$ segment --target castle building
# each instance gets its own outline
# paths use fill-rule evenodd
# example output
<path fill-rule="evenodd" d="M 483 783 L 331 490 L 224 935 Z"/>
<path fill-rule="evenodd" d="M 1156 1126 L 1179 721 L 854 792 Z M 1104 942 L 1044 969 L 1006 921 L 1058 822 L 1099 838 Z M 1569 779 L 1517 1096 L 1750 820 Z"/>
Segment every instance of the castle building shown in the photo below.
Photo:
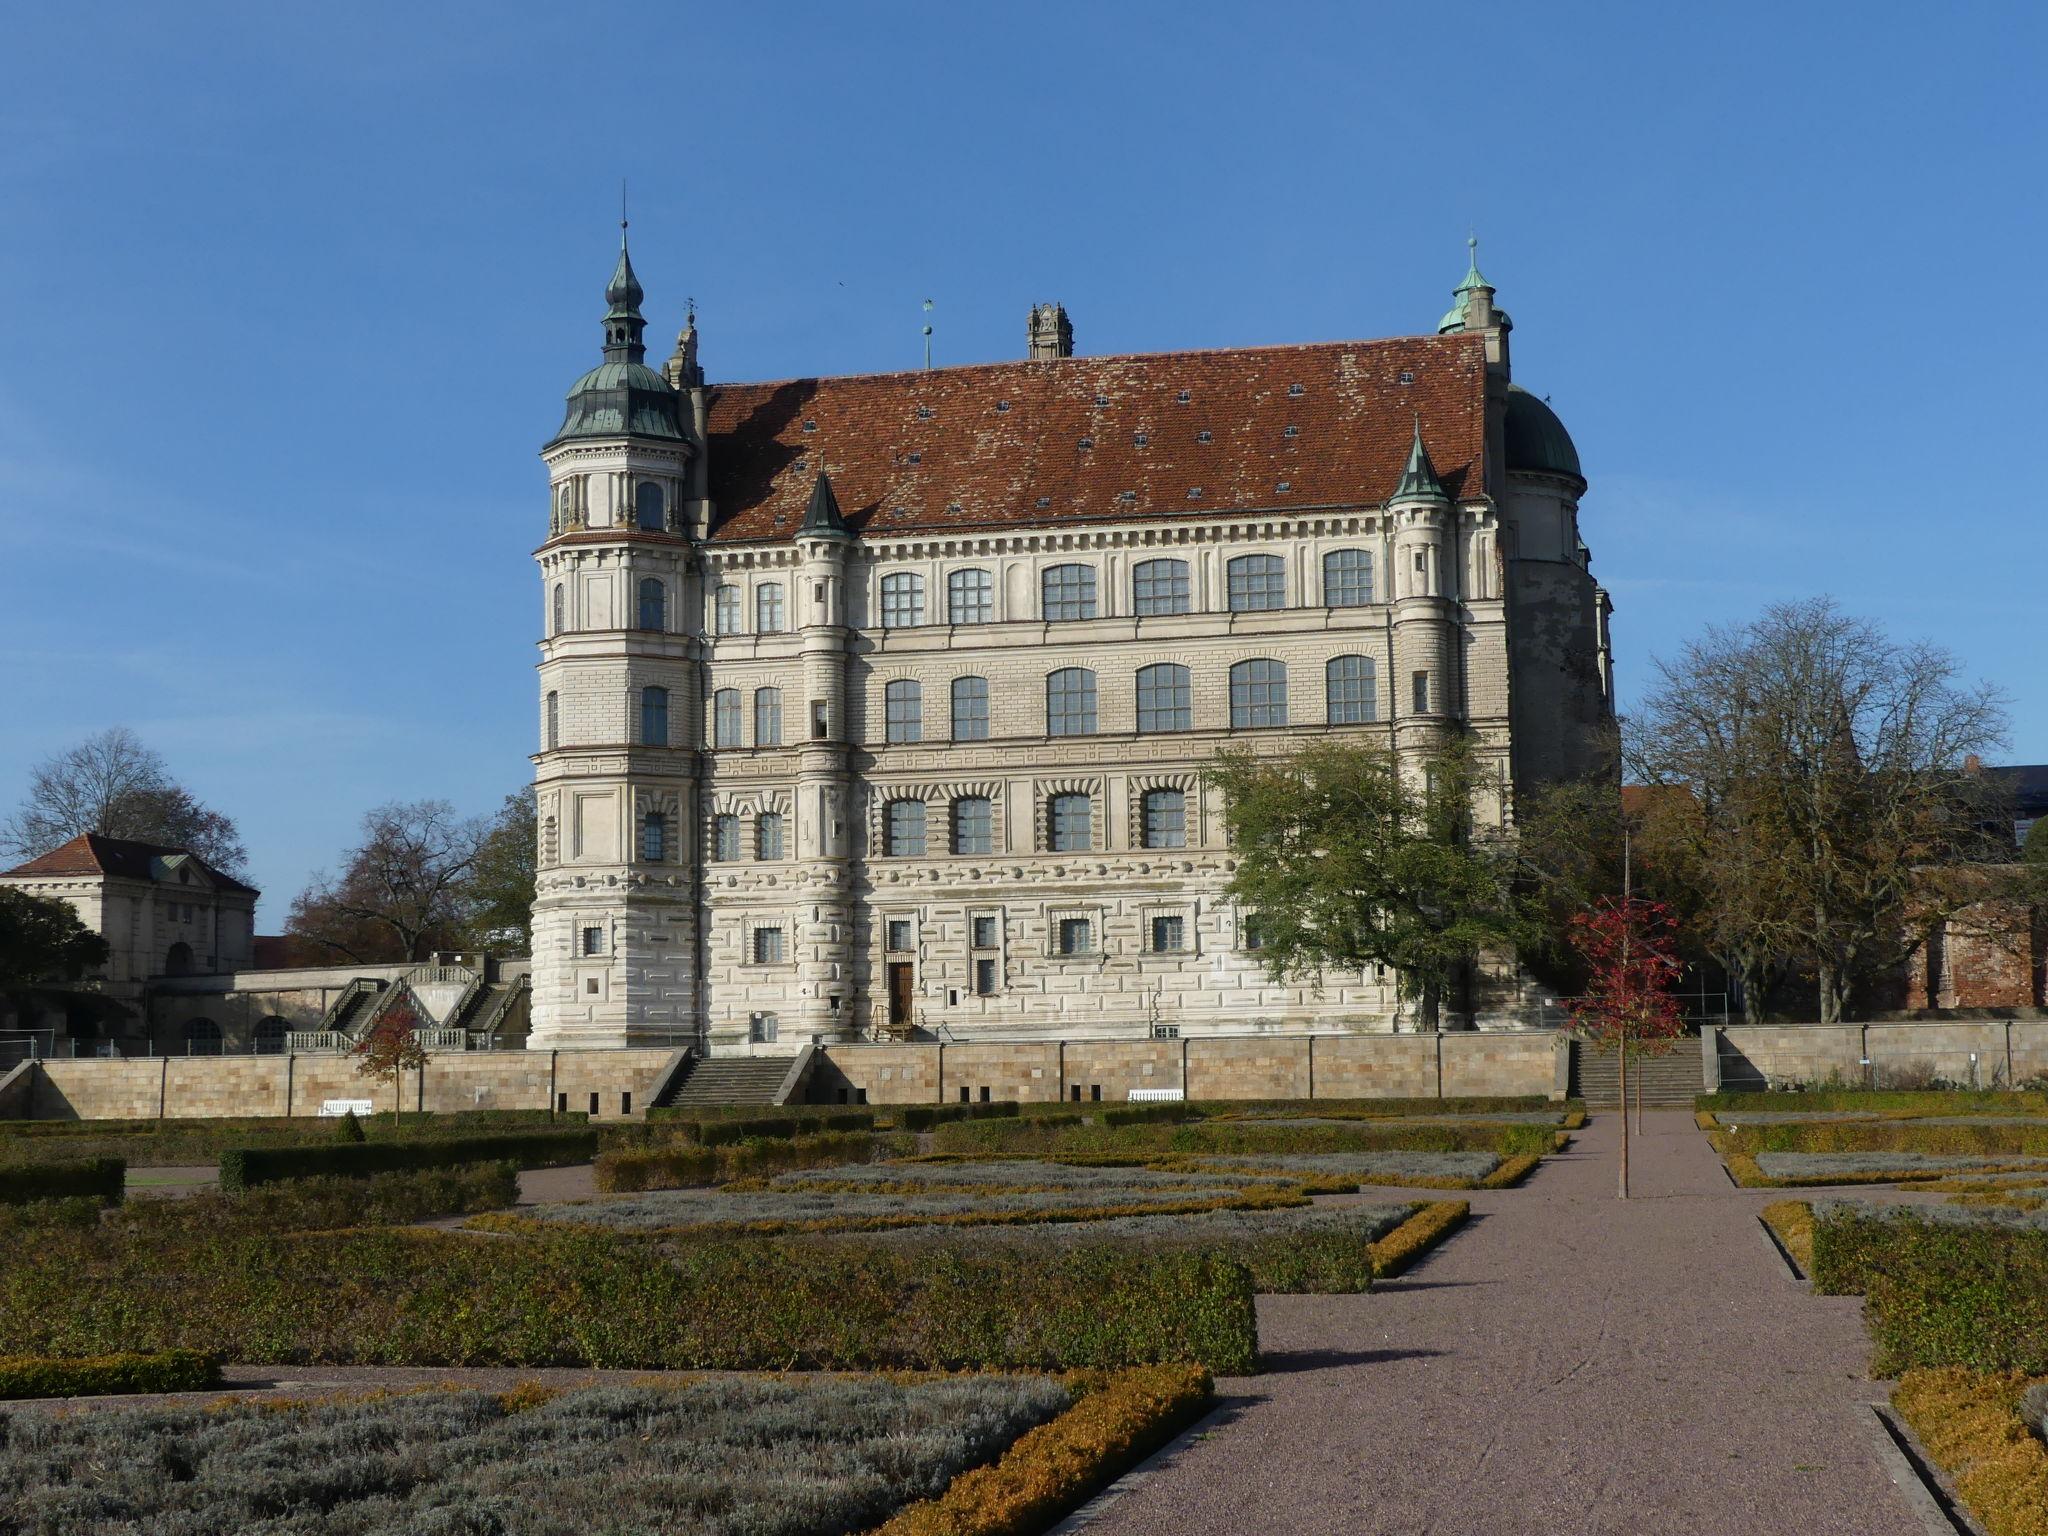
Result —
<path fill-rule="evenodd" d="M 1401 1014 L 1394 977 L 1353 971 L 1288 985 L 1266 977 L 1254 915 L 1232 909 L 1221 803 L 1204 770 L 1225 745 L 1278 755 L 1333 731 L 1419 755 L 1466 732 L 1498 775 L 1506 819 L 1518 788 L 1594 769 L 1612 705 L 1607 596 L 1592 578 L 1576 515 L 1586 485 L 1572 440 L 1546 402 L 1511 382 L 1508 317 L 1474 263 L 1432 335 L 1102 358 L 1078 356 L 1063 308 L 1034 307 L 1023 361 L 758 384 L 706 384 L 693 313 L 663 370 L 645 363 L 643 294 L 621 237 L 599 365 L 574 383 L 560 430 L 545 447 L 551 506 L 542 544 L 532 1045 L 607 1046 L 682 1040 L 767 1054 L 857 1038 L 1085 1037 L 1204 1031 L 1393 1029 Z M 1511 985 L 1475 998 L 1464 1023 L 1518 1024 Z"/>

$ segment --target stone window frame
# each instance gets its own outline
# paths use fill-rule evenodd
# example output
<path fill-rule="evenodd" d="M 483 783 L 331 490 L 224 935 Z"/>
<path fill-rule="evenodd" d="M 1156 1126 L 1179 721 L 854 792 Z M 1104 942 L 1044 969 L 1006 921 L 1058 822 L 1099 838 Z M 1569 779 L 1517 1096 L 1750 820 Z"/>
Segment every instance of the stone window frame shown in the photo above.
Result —
<path fill-rule="evenodd" d="M 712 595 L 712 630 L 714 638 L 744 634 L 744 593 L 740 583 L 722 580 L 714 589 Z"/>
<path fill-rule="evenodd" d="M 1358 652 L 1347 652 L 1326 658 L 1324 665 L 1325 683 L 1325 723 L 1341 725 L 1379 724 L 1377 663 L 1373 656 Z M 1363 692 L 1360 701 L 1364 711 L 1362 717 L 1339 719 L 1334 707 L 1340 680 L 1337 675 L 1338 665 L 1353 662 L 1359 663 L 1359 677 L 1342 679 L 1346 687 L 1354 684 Z"/>
<path fill-rule="evenodd" d="M 922 681 L 915 677 L 897 677 L 885 681 L 882 691 L 883 703 L 884 745 L 909 745 L 922 743 L 924 713 Z"/>
<path fill-rule="evenodd" d="M 1284 729 L 1290 725 L 1290 677 L 1288 664 L 1278 657 L 1260 656 L 1241 659 L 1230 666 L 1228 675 L 1229 689 L 1230 726 L 1231 730 Z M 1278 690 L 1276 707 L 1272 691 L 1276 686 Z M 1255 672 L 1259 668 L 1269 669 L 1263 674 Z M 1277 708 L 1278 719 L 1270 718 Z"/>
<path fill-rule="evenodd" d="M 1132 614 L 1138 617 L 1179 615 L 1192 612 L 1192 567 L 1190 561 L 1174 556 L 1156 556 L 1135 562 L 1132 567 Z M 1163 593 L 1158 589 L 1163 582 L 1165 589 Z"/>
<path fill-rule="evenodd" d="M 1042 779 L 1034 781 L 1034 850 L 1040 853 L 1072 856 L 1099 853 L 1107 849 L 1107 806 L 1105 781 L 1099 776 Z M 1085 850 L 1056 850 L 1052 847 L 1050 806 L 1054 797 L 1063 794 L 1086 794 L 1090 800 L 1090 847 Z"/>
<path fill-rule="evenodd" d="M 1374 552 L 1364 546 L 1348 545 L 1324 551 L 1321 558 L 1320 569 L 1323 586 L 1323 606 L 1331 608 L 1374 606 L 1377 594 Z M 1339 564 L 1348 557 L 1355 557 L 1350 570 L 1340 569 Z M 1335 593 L 1345 593 L 1341 599 Z M 1339 578 L 1334 583 L 1333 574 Z"/>
<path fill-rule="evenodd" d="M 1131 847 L 1147 851 L 1175 853 L 1202 846 L 1202 826 L 1199 775 L 1192 773 L 1144 773 L 1132 775 L 1128 784 L 1127 825 L 1129 829 Z M 1183 796 L 1183 843 L 1176 848 L 1153 849 L 1146 841 L 1145 806 L 1147 795 L 1156 790 L 1179 791 Z"/>
<path fill-rule="evenodd" d="M 781 687 L 772 684 L 756 687 L 753 691 L 752 703 L 754 742 L 756 747 L 779 747 L 784 744 Z M 764 731 L 764 723 L 772 728 Z"/>
<path fill-rule="evenodd" d="M 1007 986 L 1007 946 L 1008 928 L 1001 907 L 977 908 L 970 906 L 966 914 L 967 938 L 967 991 L 969 996 L 988 997 L 1000 994 Z M 994 965 L 995 986 L 985 991 L 977 985 L 978 967 L 984 961 Z M 976 924 L 984 920 L 994 923 L 994 945 L 976 944 Z"/>
<path fill-rule="evenodd" d="M 978 625 L 995 622 L 996 586 L 994 572 L 986 566 L 960 566 L 946 572 L 947 623 L 951 625 Z"/>
<path fill-rule="evenodd" d="M 754 589 L 755 631 L 759 634 L 779 634 L 787 632 L 787 589 L 782 581 L 761 581 Z"/>
<path fill-rule="evenodd" d="M 1197 907 L 1193 901 L 1164 901 L 1147 903 L 1140 907 L 1140 935 L 1141 953 L 1146 959 L 1177 960 L 1199 956 L 1201 949 L 1197 921 Z M 1167 950 L 1155 948 L 1153 942 L 1155 919 L 1178 920 L 1183 941 L 1178 948 Z"/>
<path fill-rule="evenodd" d="M 1227 611 L 1234 613 L 1280 611 L 1288 607 L 1286 562 L 1283 556 L 1267 551 L 1252 551 L 1229 558 L 1225 564 L 1225 591 Z"/>
<path fill-rule="evenodd" d="M 1044 726 L 1046 738 L 1053 739 L 1089 737 L 1100 733 L 1100 692 L 1099 675 L 1094 668 L 1070 665 L 1049 671 L 1044 678 Z M 1060 696 L 1063 703 L 1072 703 L 1072 707 L 1055 712 L 1055 679 L 1070 679 L 1062 687 Z M 1055 729 L 1055 722 L 1085 721 L 1085 725 L 1070 729 Z M 1085 698 L 1085 711 L 1075 702 Z"/>
<path fill-rule="evenodd" d="M 1043 568 L 1039 574 L 1042 622 L 1079 622 L 1100 617 L 1100 575 L 1094 561 L 1063 561 Z"/>
<path fill-rule="evenodd" d="M 738 749 L 745 747 L 745 720 L 742 691 L 737 688 L 728 686 L 715 689 L 710 698 L 707 713 L 710 725 L 709 745 L 712 750 Z"/>
<path fill-rule="evenodd" d="M 683 829 L 678 793 L 639 789 L 633 792 L 633 818 L 631 831 L 635 839 L 636 862 L 661 863 L 677 863 L 680 854 L 679 835 Z M 657 860 L 648 858 L 645 851 L 647 818 L 651 815 L 661 816 L 664 822 L 663 853 Z"/>
<path fill-rule="evenodd" d="M 1108 953 L 1103 909 L 1100 904 L 1083 902 L 1048 906 L 1045 911 L 1044 957 L 1050 964 L 1066 967 L 1090 965 L 1099 966 L 1106 960 Z M 1064 952 L 1060 946 L 1064 923 L 1085 920 L 1090 926 L 1090 948 L 1084 951 Z"/>
<path fill-rule="evenodd" d="M 913 570 L 892 570 L 880 576 L 877 586 L 878 600 L 877 612 L 878 628 L 891 629 L 922 627 L 926 621 L 926 593 L 924 573 Z"/>
<path fill-rule="evenodd" d="M 920 800 L 926 805 L 926 858 L 967 859 L 999 856 L 1007 846 L 1005 782 L 998 780 L 982 781 L 936 781 L 904 785 L 870 785 L 867 803 L 867 843 L 873 857 L 894 860 L 921 857 L 917 855 L 894 855 L 887 853 L 887 805 L 902 800 Z M 986 854 L 953 854 L 952 804 L 961 798 L 984 798 L 990 802 L 990 852 Z"/>
<path fill-rule="evenodd" d="M 1135 730 L 1140 734 L 1165 734 L 1191 730 L 1194 726 L 1192 670 L 1187 664 L 1171 661 L 1159 661 L 1138 668 L 1134 674 L 1135 706 Z M 1177 691 L 1167 693 L 1175 701 L 1163 711 L 1177 720 L 1184 717 L 1186 722 L 1163 725 L 1157 723 L 1163 681 L 1168 690 L 1178 685 Z M 1162 679 L 1161 674 L 1175 674 Z"/>
<path fill-rule="evenodd" d="M 770 970 L 794 966 L 796 962 L 792 938 L 793 924 L 785 913 L 743 914 L 742 921 L 742 950 L 740 967 L 750 970 Z M 780 959 L 758 959 L 760 940 L 758 936 L 766 931 L 779 934 Z"/>

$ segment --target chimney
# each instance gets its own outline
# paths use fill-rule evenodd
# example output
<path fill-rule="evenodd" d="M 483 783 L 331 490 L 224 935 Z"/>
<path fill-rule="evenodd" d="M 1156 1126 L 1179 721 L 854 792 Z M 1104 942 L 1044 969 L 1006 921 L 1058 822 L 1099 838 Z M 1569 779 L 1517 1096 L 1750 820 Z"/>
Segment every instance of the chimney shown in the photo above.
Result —
<path fill-rule="evenodd" d="M 1073 357 L 1073 333 L 1071 324 L 1062 305 L 1050 302 L 1033 306 L 1028 323 L 1028 357 L 1034 361 Z"/>

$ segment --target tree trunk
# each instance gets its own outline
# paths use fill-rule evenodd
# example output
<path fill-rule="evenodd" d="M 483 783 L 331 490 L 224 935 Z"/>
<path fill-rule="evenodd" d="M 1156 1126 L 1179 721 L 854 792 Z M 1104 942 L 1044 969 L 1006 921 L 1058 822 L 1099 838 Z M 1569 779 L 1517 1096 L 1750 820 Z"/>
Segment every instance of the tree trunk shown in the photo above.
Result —
<path fill-rule="evenodd" d="M 1818 991 L 1820 1022 L 1824 1024 L 1836 1024 L 1842 1022 L 1847 987 L 1844 973 L 1832 959 L 1822 958 L 1818 965 Z"/>
<path fill-rule="evenodd" d="M 1627 1108 L 1628 1080 L 1626 1039 L 1618 1047 L 1619 1086 L 1618 1107 L 1621 1130 L 1619 1174 L 1619 1198 L 1625 1200 L 1629 1198 L 1629 1130 Z"/>
<path fill-rule="evenodd" d="M 1440 1021 L 1442 986 L 1440 978 L 1431 977 L 1424 980 L 1421 991 L 1420 1006 L 1421 1014 L 1420 1023 L 1424 1032 L 1435 1032 L 1441 1028 Z"/>
<path fill-rule="evenodd" d="M 1636 1130 L 1638 1136 L 1642 1136 L 1644 1127 L 1643 1110 L 1643 1096 L 1641 1063 L 1638 1063 L 1638 1071 L 1636 1075 L 1635 1094 Z"/>

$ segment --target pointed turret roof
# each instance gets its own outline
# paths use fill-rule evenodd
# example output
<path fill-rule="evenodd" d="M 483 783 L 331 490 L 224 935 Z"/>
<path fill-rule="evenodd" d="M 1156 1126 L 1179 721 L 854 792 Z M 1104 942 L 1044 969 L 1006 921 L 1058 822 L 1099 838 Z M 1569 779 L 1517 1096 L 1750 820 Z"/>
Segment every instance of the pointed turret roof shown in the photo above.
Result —
<path fill-rule="evenodd" d="M 1407 463 L 1391 498 L 1395 501 L 1421 499 L 1448 500 L 1424 446 L 1418 416 Z"/>
<path fill-rule="evenodd" d="M 645 366 L 644 319 L 640 307 L 645 293 L 632 267 L 626 239 L 626 223 L 622 219 L 619 257 L 605 291 L 608 308 L 604 318 L 603 361 L 576 381 L 569 391 L 566 417 L 553 442 L 575 437 L 610 437 L 624 435 L 678 439 L 687 438 L 679 412 L 679 397 L 664 376 Z"/>
<path fill-rule="evenodd" d="M 1467 308 L 1472 294 L 1479 291 L 1494 292 L 1493 287 L 1480 272 L 1476 263 L 1476 236 L 1468 237 L 1468 271 L 1454 291 L 1454 304 L 1440 320 L 1439 334 L 1460 332 L 1465 328 L 1467 321 Z"/>
<path fill-rule="evenodd" d="M 819 537 L 852 538 L 853 534 L 843 517 L 826 472 L 821 468 L 816 476 L 803 520 L 797 532 L 798 537 Z"/>

